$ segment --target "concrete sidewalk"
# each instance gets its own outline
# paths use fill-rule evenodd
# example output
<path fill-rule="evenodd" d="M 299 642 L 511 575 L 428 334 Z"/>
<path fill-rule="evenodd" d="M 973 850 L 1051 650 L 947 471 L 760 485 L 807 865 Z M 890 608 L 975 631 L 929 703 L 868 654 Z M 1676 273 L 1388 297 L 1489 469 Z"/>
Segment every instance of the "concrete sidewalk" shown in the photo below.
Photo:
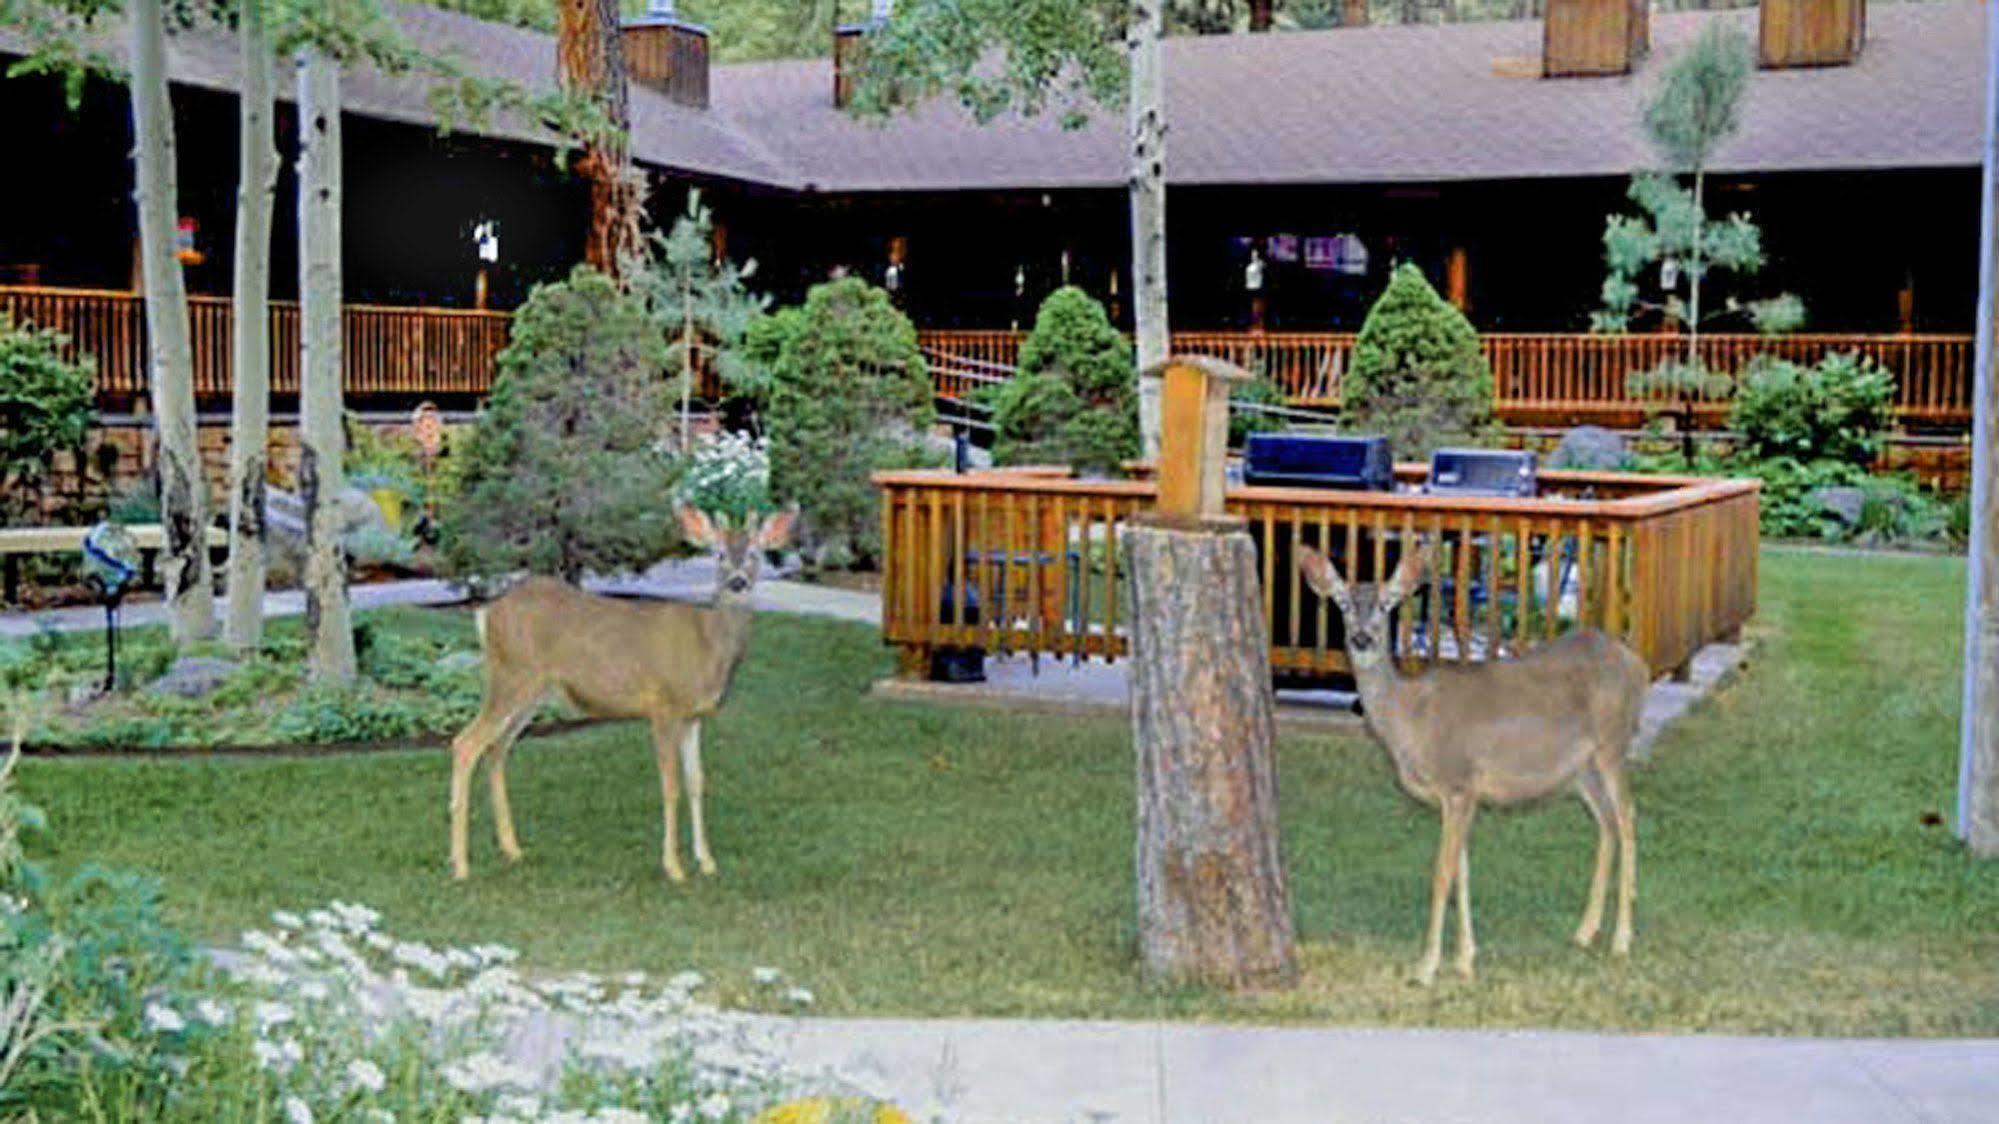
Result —
<path fill-rule="evenodd" d="M 1999 1041 L 1803 1039 L 1533 1032 L 1324 1029 L 989 1020 L 795 1019 L 773 1028 L 778 1048 L 800 1069 L 830 1067 L 887 1093 L 923 1120 L 934 1114 L 961 1124 L 1139 1124 L 1530 1124 L 1822 1122 L 1826 1124 L 1988 1124 L 1999 1119 Z"/>
<path fill-rule="evenodd" d="M 794 612 L 873 624 L 880 619 L 880 601 L 875 595 L 777 578 L 761 581 L 752 593 L 751 605 L 758 610 Z M 702 557 L 662 562 L 641 575 L 585 580 L 586 588 L 602 592 L 705 601 L 712 595 L 715 583 L 713 560 Z M 421 579 L 351 586 L 351 605 L 355 610 L 404 605 L 445 605 L 464 599 L 462 590 L 441 580 Z M 104 617 L 100 606 L 76 606 L 36 613 L 18 612 L 0 613 L 0 639 L 30 636 L 45 627 L 60 631 L 87 631 L 102 628 Z M 165 623 L 164 603 L 152 600 L 128 604 L 121 609 L 121 626 L 130 627 Z M 304 611 L 302 591 L 273 591 L 265 597 L 266 618 L 301 615 Z"/>

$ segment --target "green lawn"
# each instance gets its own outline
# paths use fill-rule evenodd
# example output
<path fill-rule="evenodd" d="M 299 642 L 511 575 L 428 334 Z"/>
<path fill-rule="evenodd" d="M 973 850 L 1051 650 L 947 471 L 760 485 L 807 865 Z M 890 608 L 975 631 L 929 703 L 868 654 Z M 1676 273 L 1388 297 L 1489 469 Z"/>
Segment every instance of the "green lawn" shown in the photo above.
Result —
<path fill-rule="evenodd" d="M 1130 760 L 1123 723 L 943 710 L 868 701 L 863 690 L 891 664 L 867 627 L 766 617 L 729 709 L 707 732 L 710 826 L 721 878 L 674 888 L 658 874 L 658 787 L 642 728 L 609 725 L 524 743 L 510 769 L 527 862 L 509 869 L 496 856 L 478 788 L 473 881 L 455 886 L 444 875 L 446 755 L 439 749 L 317 759 L 34 762 L 23 787 L 50 811 L 59 863 L 101 860 L 159 873 L 175 915 L 203 937 L 226 940 L 273 909 L 344 898 L 380 907 L 393 930 L 434 940 L 512 942 L 539 968 L 700 970 L 741 981 L 751 965 L 776 964 L 817 991 L 820 1009 L 837 1013 L 1204 1017 L 1367 1024 L 1537 1026 L 1928 1035 L 1999 1035 L 1999 864 L 1972 864 L 1948 832 L 1955 777 L 1961 560 L 1768 552 L 1756 663 L 1736 685 L 1673 729 L 1634 779 L 1642 834 L 1638 944 L 1628 964 L 1571 947 L 1595 838 L 1580 800 L 1480 816 L 1474 840 L 1481 980 L 1417 990 L 1402 981 L 1418 950 L 1437 819 L 1396 790 L 1383 753 L 1362 737 L 1286 736 L 1281 747 L 1284 844 L 1302 944 L 1303 981 L 1295 991 L 1240 998 L 1148 992 L 1133 966 Z"/>

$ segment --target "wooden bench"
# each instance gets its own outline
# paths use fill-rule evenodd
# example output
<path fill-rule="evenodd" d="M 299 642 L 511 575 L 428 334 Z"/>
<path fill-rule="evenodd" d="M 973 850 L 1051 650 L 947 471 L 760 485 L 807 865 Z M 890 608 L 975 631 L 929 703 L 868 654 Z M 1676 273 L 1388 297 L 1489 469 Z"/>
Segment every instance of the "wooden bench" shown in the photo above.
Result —
<path fill-rule="evenodd" d="M 0 528 L 0 569 L 4 569 L 4 602 L 15 605 L 19 599 L 19 559 L 25 555 L 44 553 L 80 553 L 89 527 L 33 527 L 29 528 Z M 142 556 L 142 585 L 154 585 L 154 557 L 165 547 L 163 526 L 156 524 L 134 524 L 126 526 Z M 209 548 L 226 548 L 229 538 L 224 530 L 212 526 L 206 531 Z"/>

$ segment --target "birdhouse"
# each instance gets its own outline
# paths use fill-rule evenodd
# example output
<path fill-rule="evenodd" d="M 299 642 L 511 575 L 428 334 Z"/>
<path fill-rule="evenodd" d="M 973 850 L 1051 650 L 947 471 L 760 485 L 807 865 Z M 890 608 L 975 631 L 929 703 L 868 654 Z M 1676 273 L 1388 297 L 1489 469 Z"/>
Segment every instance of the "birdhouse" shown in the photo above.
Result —
<path fill-rule="evenodd" d="M 1204 356 L 1171 357 L 1147 374 L 1162 378 L 1160 459 L 1158 471 L 1158 514 L 1170 520 L 1196 522 L 1221 516 L 1224 512 L 1225 478 L 1230 386 L 1251 379 L 1249 373 L 1223 360 Z"/>

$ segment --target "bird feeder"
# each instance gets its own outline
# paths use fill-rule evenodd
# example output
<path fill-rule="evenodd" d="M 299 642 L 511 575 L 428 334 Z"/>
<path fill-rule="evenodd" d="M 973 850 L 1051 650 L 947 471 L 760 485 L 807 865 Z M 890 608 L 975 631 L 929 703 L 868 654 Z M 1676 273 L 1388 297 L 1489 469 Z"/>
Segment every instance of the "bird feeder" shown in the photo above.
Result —
<path fill-rule="evenodd" d="M 1161 430 L 1157 514 L 1166 523 L 1197 524 L 1219 519 L 1224 513 L 1230 388 L 1234 383 L 1250 381 L 1249 373 L 1223 360 L 1204 356 L 1182 356 L 1170 358 L 1146 373 L 1162 379 Z"/>

